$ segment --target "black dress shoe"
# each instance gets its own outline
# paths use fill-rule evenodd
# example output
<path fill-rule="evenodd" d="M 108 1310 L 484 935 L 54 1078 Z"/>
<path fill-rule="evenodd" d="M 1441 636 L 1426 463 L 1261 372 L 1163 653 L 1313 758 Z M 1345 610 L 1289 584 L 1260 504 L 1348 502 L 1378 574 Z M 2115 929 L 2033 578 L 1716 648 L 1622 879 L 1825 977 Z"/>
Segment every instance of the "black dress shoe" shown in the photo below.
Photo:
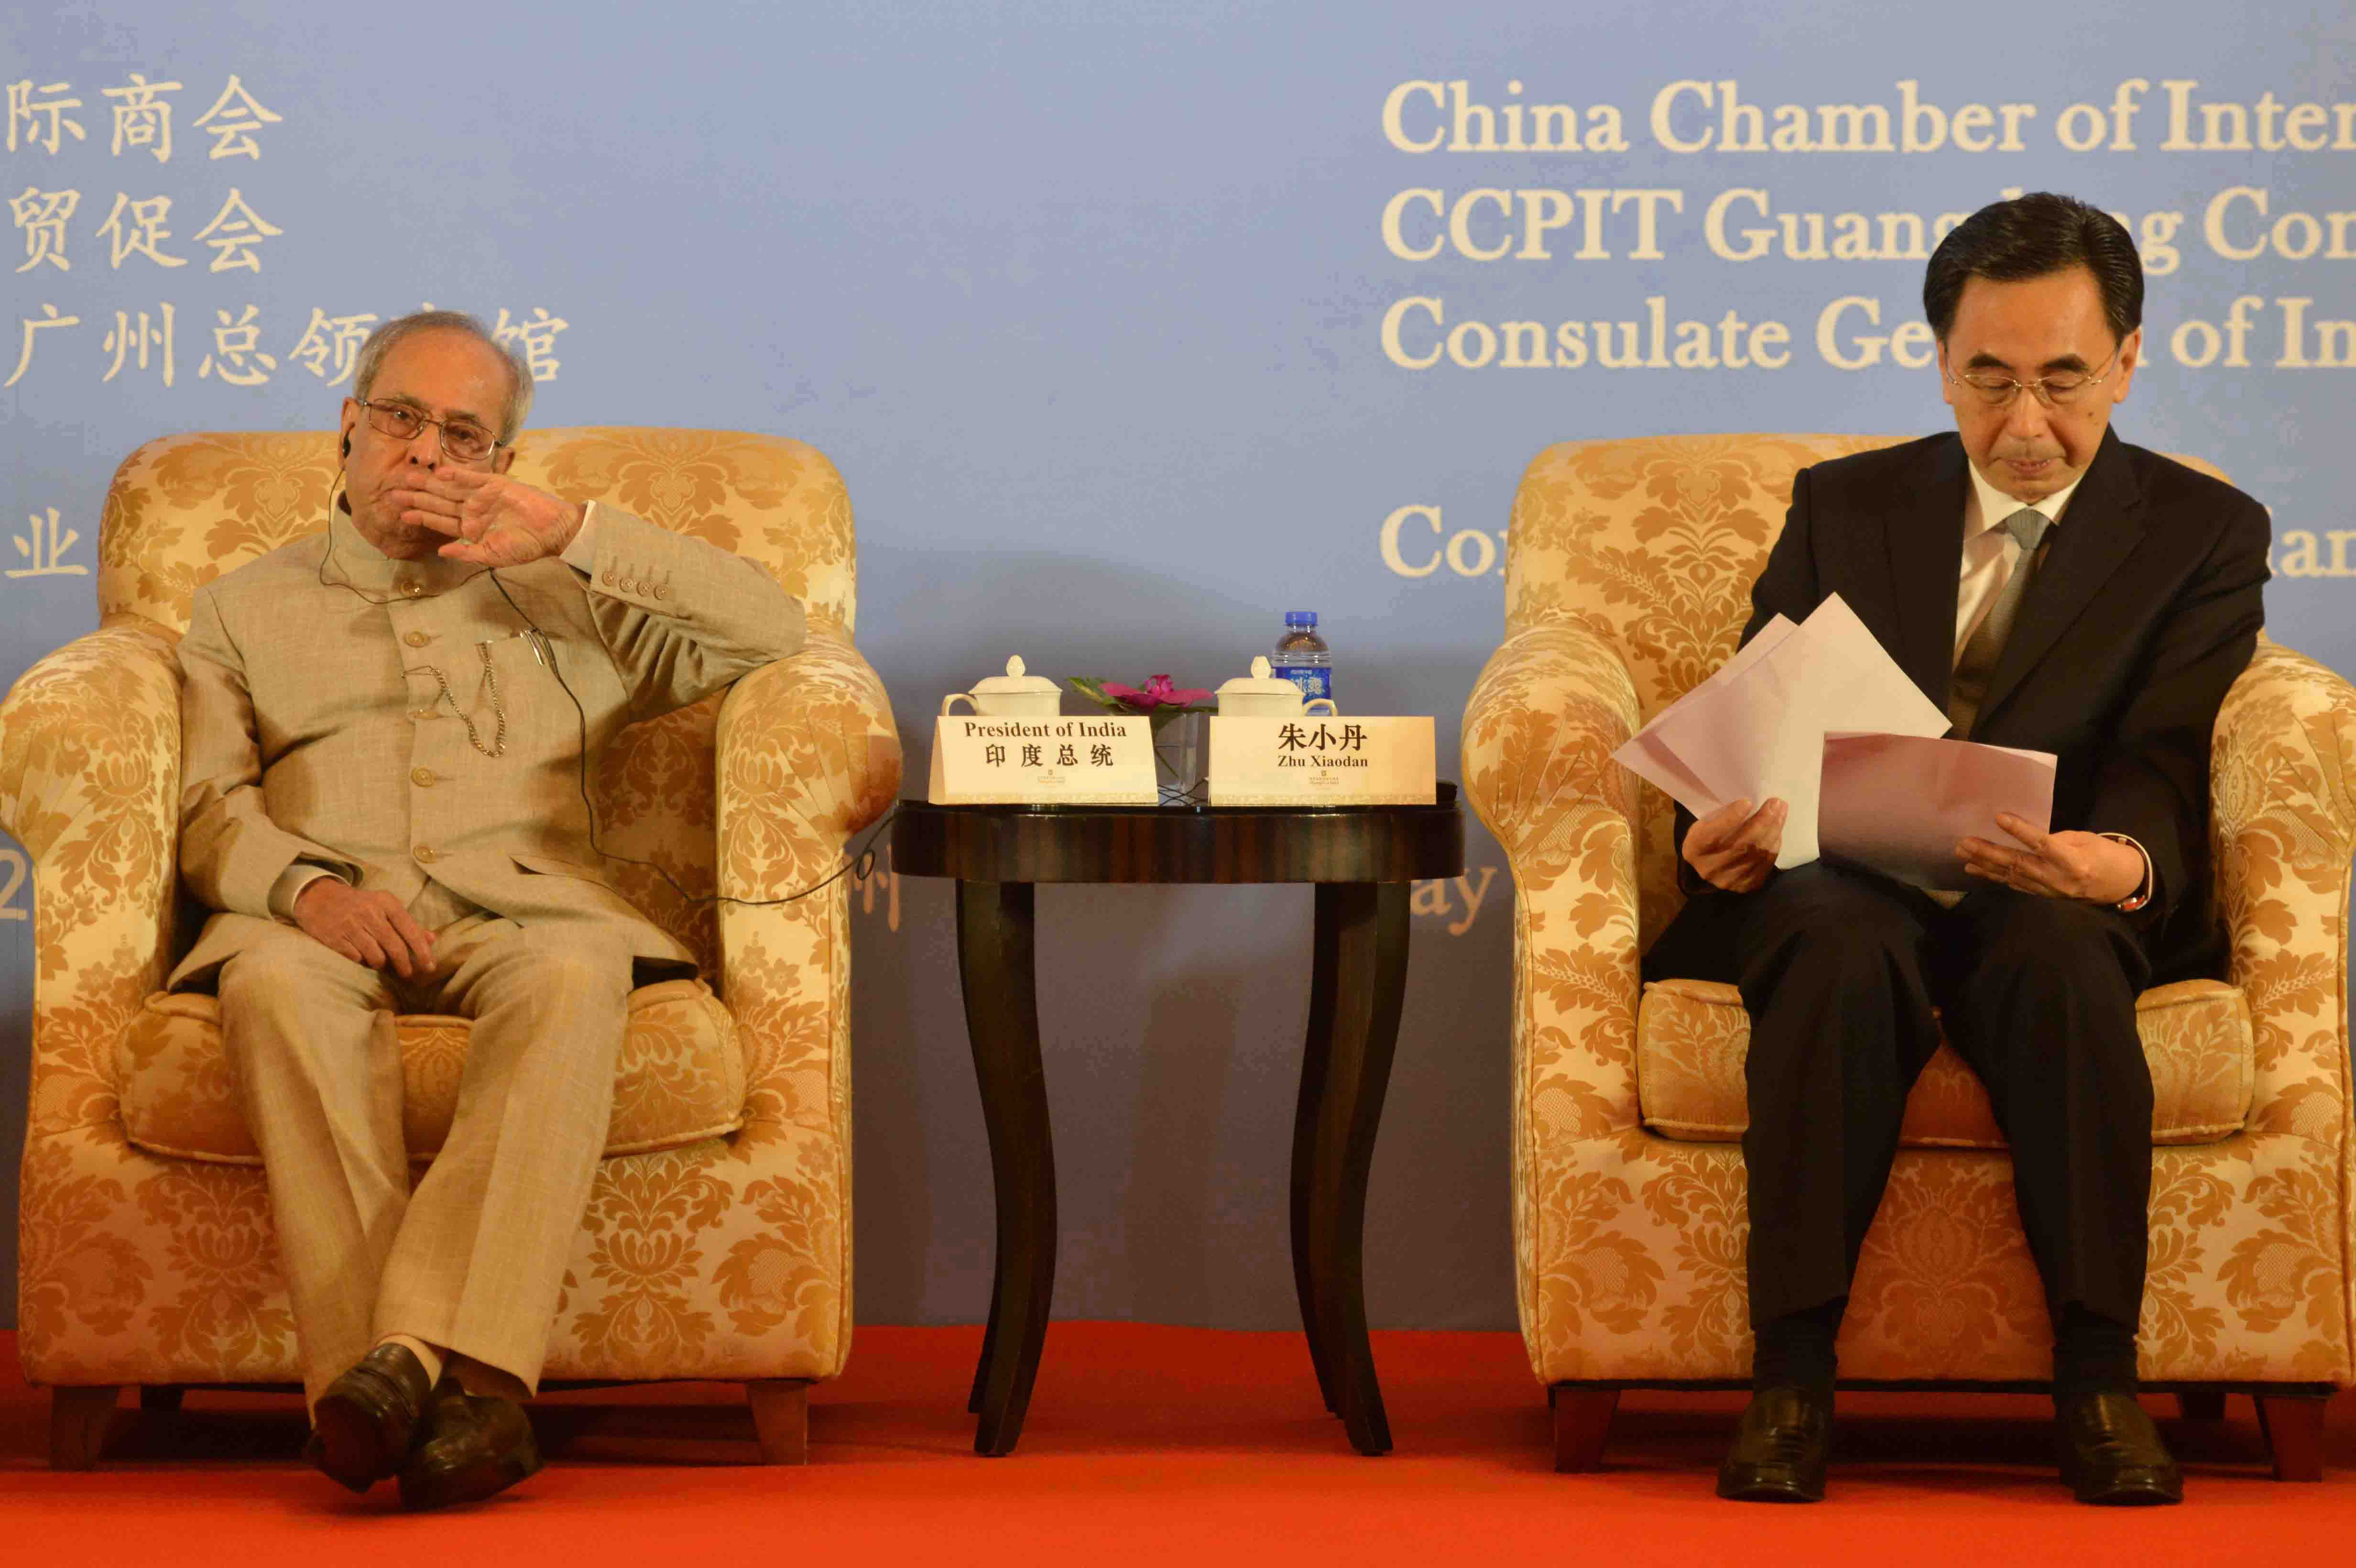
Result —
<path fill-rule="evenodd" d="M 2056 1396 L 2062 1476 L 2081 1503 L 2118 1506 L 2173 1504 L 2182 1500 L 2182 1477 L 2152 1421 L 2131 1392 L 2107 1392 Z"/>
<path fill-rule="evenodd" d="M 400 1470 L 400 1497 L 404 1509 L 423 1510 L 485 1499 L 537 1472 L 543 1464 L 523 1406 L 508 1399 L 467 1394 L 454 1381 L 446 1380 L 434 1396 L 428 1416 L 428 1435 Z"/>
<path fill-rule="evenodd" d="M 1735 1438 L 1719 1471 L 1718 1496 L 1737 1501 L 1815 1502 L 1825 1497 L 1826 1459 L 1832 1408 L 1829 1392 L 1794 1386 L 1777 1386 L 1756 1390 L 1740 1420 Z"/>
<path fill-rule="evenodd" d="M 314 1410 L 314 1429 L 304 1456 L 316 1467 L 355 1492 L 366 1492 L 376 1480 L 397 1474 L 414 1445 L 431 1390 L 425 1370 L 413 1353 L 400 1345 L 389 1343 L 375 1347 L 328 1385 Z"/>

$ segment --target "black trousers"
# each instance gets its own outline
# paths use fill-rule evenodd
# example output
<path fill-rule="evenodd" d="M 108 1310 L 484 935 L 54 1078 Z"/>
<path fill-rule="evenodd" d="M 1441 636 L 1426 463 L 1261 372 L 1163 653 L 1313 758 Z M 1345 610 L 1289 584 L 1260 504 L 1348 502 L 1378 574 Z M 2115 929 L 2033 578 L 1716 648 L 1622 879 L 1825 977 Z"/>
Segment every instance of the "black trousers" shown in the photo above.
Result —
<path fill-rule="evenodd" d="M 2152 1089 L 2133 1013 L 2150 965 L 2131 923 L 2111 909 L 1991 888 L 1974 891 L 1952 910 L 1880 876 L 1819 862 L 1783 872 L 1754 894 L 1707 891 L 1692 899 L 1644 960 L 1645 978 L 1688 977 L 1736 984 L 1752 1020 L 1748 1061 L 1749 1304 L 1754 1326 L 1847 1296 L 1865 1234 L 1889 1179 L 1909 1089 L 1941 1040 L 1940 1029 L 1986 1085 L 2012 1153 L 2018 1209 L 2056 1323 L 2072 1303 L 2133 1328 L 2139 1317 L 2147 1255 Z"/>

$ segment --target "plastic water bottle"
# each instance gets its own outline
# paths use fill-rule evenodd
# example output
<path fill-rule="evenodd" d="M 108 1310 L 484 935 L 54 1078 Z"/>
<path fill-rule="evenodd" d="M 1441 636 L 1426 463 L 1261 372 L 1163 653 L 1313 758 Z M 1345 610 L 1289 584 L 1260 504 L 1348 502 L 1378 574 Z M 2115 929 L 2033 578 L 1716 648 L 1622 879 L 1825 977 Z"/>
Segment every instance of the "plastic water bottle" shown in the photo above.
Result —
<path fill-rule="evenodd" d="M 1304 700 L 1333 697 L 1330 651 L 1327 644 L 1316 634 L 1317 614 L 1310 611 L 1288 611 L 1285 615 L 1286 631 L 1270 654 L 1271 675 L 1290 681 L 1301 689 Z"/>

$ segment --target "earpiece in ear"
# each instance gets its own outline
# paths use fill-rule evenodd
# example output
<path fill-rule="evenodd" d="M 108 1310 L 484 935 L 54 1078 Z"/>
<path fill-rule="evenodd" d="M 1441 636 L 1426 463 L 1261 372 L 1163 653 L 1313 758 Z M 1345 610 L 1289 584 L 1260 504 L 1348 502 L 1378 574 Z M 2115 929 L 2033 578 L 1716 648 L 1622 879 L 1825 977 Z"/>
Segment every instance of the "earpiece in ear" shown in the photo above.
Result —
<path fill-rule="evenodd" d="M 347 435 L 341 441 L 341 454 L 348 459 L 350 450 L 350 438 Z"/>

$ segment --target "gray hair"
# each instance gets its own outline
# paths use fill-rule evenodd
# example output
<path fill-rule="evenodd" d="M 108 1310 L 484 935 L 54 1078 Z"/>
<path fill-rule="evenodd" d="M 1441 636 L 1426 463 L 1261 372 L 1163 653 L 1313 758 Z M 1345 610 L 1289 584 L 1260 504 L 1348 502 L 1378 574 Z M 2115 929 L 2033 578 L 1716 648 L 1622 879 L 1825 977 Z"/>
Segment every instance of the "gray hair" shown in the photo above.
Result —
<path fill-rule="evenodd" d="M 500 341 L 477 317 L 459 311 L 429 309 L 390 320 L 376 327 L 363 343 L 357 357 L 353 384 L 355 400 L 365 402 L 386 357 L 402 339 L 429 331 L 455 331 L 473 337 L 498 355 L 509 370 L 510 386 L 498 436 L 501 444 L 511 443 L 525 422 L 534 400 L 534 380 L 522 353 L 513 344 Z"/>

